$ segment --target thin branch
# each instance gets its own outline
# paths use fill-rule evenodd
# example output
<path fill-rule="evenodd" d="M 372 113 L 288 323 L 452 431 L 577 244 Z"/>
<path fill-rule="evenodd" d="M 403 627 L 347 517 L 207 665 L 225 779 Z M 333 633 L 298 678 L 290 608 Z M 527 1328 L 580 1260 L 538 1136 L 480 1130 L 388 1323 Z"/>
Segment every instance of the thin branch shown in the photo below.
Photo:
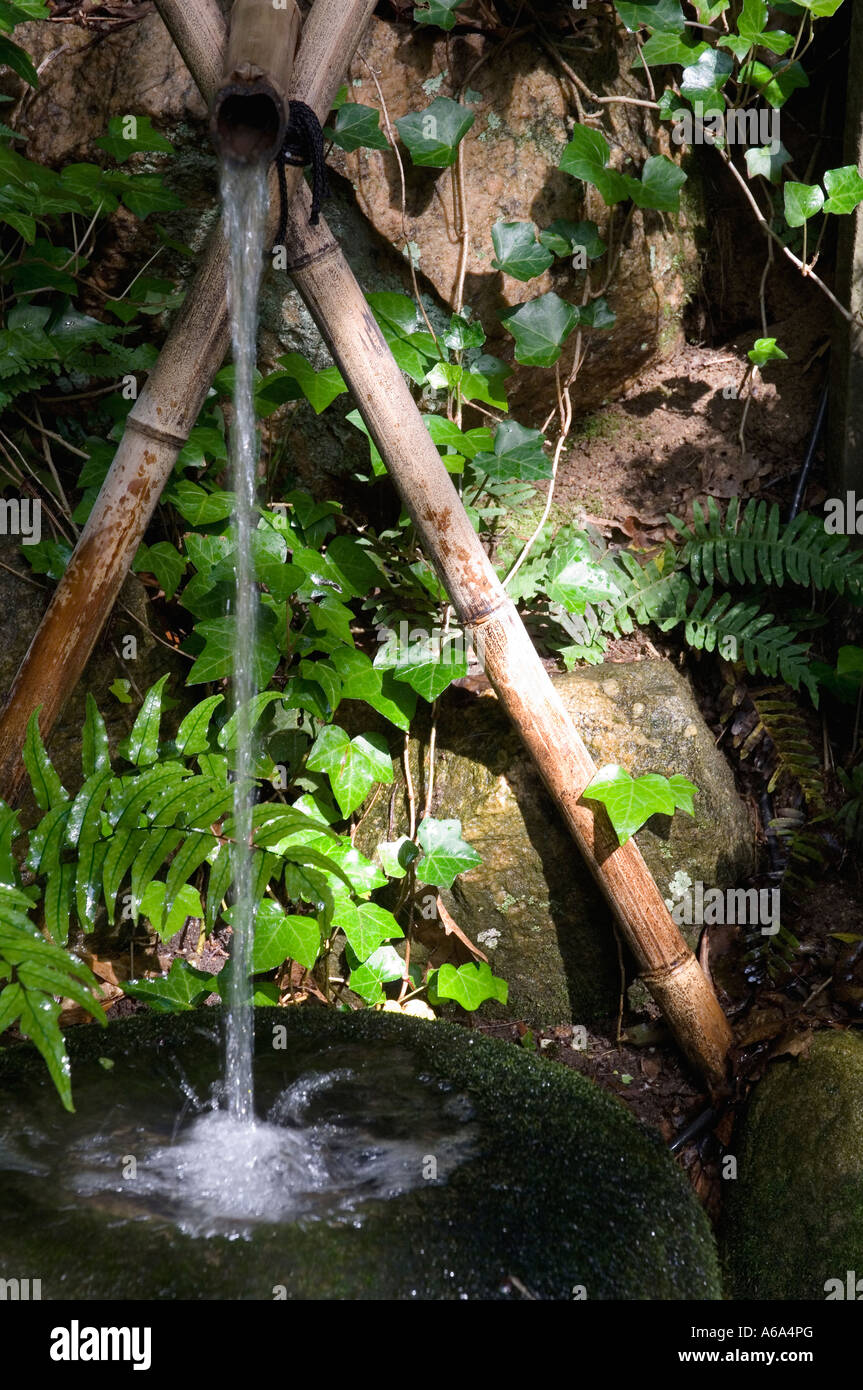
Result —
<path fill-rule="evenodd" d="M 755 214 L 757 221 L 765 233 L 783 252 L 788 259 L 796 266 L 803 276 L 811 280 L 824 294 L 848 322 L 855 322 L 855 315 L 841 303 L 829 288 L 812 270 L 810 266 L 796 256 L 767 222 L 745 180 L 730 158 L 727 152 L 716 146 L 721 157 L 739 185 Z"/>

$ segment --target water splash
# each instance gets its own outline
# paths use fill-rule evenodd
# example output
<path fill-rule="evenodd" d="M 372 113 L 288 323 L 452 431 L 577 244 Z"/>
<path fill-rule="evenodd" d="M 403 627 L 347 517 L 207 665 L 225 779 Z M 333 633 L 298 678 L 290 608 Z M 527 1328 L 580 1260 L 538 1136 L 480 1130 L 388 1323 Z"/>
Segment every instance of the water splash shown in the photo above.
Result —
<path fill-rule="evenodd" d="M 236 1120 L 252 1122 L 253 1112 L 251 969 L 255 911 L 251 849 L 254 759 L 248 705 L 256 689 L 254 662 L 257 599 L 251 546 L 255 515 L 257 450 L 253 391 L 256 356 L 257 300 L 263 264 L 263 250 L 268 204 L 266 167 L 223 161 L 220 174 L 225 232 L 229 250 L 228 296 L 235 373 L 234 412 L 230 452 L 236 507 L 236 592 L 233 655 L 233 695 L 237 712 L 236 761 L 233 808 L 235 829 L 233 939 L 227 1022 L 226 1086 L 229 1114 Z"/>

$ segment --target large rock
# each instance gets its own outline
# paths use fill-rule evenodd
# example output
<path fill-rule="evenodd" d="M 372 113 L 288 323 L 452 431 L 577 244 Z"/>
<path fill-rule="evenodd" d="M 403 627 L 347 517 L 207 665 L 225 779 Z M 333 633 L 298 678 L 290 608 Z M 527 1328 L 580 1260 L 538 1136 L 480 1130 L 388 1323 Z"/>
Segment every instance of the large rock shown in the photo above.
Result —
<path fill-rule="evenodd" d="M 201 1195 L 224 1186 L 234 1170 L 224 1146 L 201 1154 L 194 1141 L 205 1100 L 223 1072 L 218 1012 L 205 1009 L 171 1019 L 151 1014 L 101 1029 L 86 1025 L 68 1032 L 76 1115 L 63 1113 L 41 1058 L 30 1045 L 0 1051 L 0 1174 L 0 1277 L 39 1276 L 42 1299 L 273 1299 L 277 1285 L 288 1299 L 700 1299 L 721 1297 L 715 1244 L 704 1212 L 658 1138 L 644 1130 L 617 1100 L 568 1068 L 442 1022 L 431 1023 L 369 1012 L 349 1015 L 312 1007 L 255 1010 L 259 1156 L 254 1172 L 273 1198 L 263 1210 L 255 1192 L 251 1227 L 232 1197 L 232 1218 L 220 1221 Z M 285 1125 L 308 1166 L 272 1156 Z M 192 1212 L 209 1224 L 206 1235 L 189 1229 Z"/>
<path fill-rule="evenodd" d="M 851 1032 L 823 1032 L 815 1035 L 808 1055 L 776 1062 L 756 1088 L 736 1144 L 738 1179 L 727 1183 L 724 1243 L 734 1296 L 741 1299 L 818 1300 L 848 1297 L 849 1272 L 853 1272 L 851 1297 L 863 1297 L 863 1241 L 863 1038 Z"/>
<path fill-rule="evenodd" d="M 477 32 L 447 36 L 432 28 L 420 29 L 373 18 L 362 50 L 374 73 L 392 123 L 409 112 L 424 110 L 435 96 L 457 98 L 460 84 L 471 72 L 469 101 L 476 120 L 460 146 L 469 228 L 463 299 L 478 312 L 489 338 L 485 348 L 513 364 L 513 340 L 498 321 L 500 312 L 550 290 L 580 304 L 585 276 L 563 259 L 526 284 L 494 269 L 491 227 L 497 221 L 529 221 L 541 230 L 557 219 L 594 220 L 608 243 L 611 213 L 596 190 L 557 169 L 576 117 L 569 83 L 533 33 L 502 47 L 498 38 Z M 697 224 L 701 221 L 699 184 L 690 160 L 679 218 L 635 210 L 607 298 L 618 319 L 613 331 L 593 334 L 589 353 L 578 377 L 578 409 L 588 410 L 616 395 L 651 361 L 669 354 L 682 340 L 680 314 L 698 279 Z M 413 165 L 402 147 L 406 184 L 404 221 L 398 164 L 393 152 L 362 149 L 347 155 L 335 148 L 329 161 L 352 181 L 358 205 L 372 226 L 391 243 L 403 248 L 407 237 L 418 248 L 420 278 L 448 308 L 455 306 L 461 249 L 453 211 L 453 171 Z M 678 157 L 664 129 L 641 107 L 616 102 L 603 107 L 603 128 L 612 150 L 611 165 L 624 171 L 639 170 L 650 153 Z M 619 32 L 579 52 L 578 74 L 592 91 L 643 94 L 638 82 L 624 75 L 637 55 L 634 38 Z M 550 371 L 518 365 L 509 383 L 511 408 L 538 423 L 556 404 L 554 377 Z M 352 100 L 378 107 L 381 99 L 364 62 L 354 63 Z M 616 250 L 624 214 L 614 210 Z M 596 286 L 605 278 L 603 270 L 592 278 Z"/>
<path fill-rule="evenodd" d="M 439 726 L 432 811 L 435 816 L 461 819 L 464 838 L 482 855 L 483 866 L 460 876 L 444 900 L 453 917 L 489 957 L 495 972 L 509 982 L 507 1013 L 536 1024 L 597 1021 L 615 1013 L 621 983 L 610 914 L 517 735 L 495 699 L 460 696 L 443 709 Z M 666 660 L 602 665 L 554 678 L 556 687 L 597 764 L 620 763 L 636 776 L 646 772 L 681 773 L 697 785 L 696 815 L 654 816 L 636 838 L 663 896 L 672 897 L 671 880 L 680 871 L 712 888 L 743 884 L 753 865 L 753 836 L 729 769 L 701 715 L 688 683 Z M 360 828 L 357 844 L 370 852 L 386 834 L 387 809 L 380 799 Z M 412 744 L 413 779 L 421 805 L 425 747 Z"/>

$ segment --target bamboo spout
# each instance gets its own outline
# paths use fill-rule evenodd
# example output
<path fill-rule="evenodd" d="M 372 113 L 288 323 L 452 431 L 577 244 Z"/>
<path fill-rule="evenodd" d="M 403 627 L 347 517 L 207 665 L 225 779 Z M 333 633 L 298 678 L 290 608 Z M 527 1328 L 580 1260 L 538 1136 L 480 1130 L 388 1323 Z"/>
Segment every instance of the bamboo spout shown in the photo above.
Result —
<path fill-rule="evenodd" d="M 295 0 L 289 0 L 281 7 L 276 7 L 271 0 L 235 0 L 231 15 L 224 76 L 211 107 L 211 136 L 219 153 L 242 163 L 269 162 L 278 155 L 284 141 L 288 117 L 287 91 L 302 24 Z"/>

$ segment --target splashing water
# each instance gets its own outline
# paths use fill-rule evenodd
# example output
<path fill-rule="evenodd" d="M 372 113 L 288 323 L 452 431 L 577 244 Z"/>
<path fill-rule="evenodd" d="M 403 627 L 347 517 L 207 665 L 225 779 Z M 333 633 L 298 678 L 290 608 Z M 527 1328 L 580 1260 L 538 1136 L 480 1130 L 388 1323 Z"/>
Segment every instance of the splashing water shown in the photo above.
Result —
<path fill-rule="evenodd" d="M 227 1023 L 226 1087 L 229 1113 L 236 1120 L 252 1122 L 253 1113 L 251 970 L 255 912 L 251 849 L 254 759 L 248 705 L 256 689 L 254 662 L 257 601 L 251 547 L 255 513 L 256 475 L 256 431 L 253 390 L 256 349 L 257 299 L 263 264 L 263 248 L 268 206 L 266 167 L 262 164 L 246 165 L 224 160 L 221 172 L 221 190 L 229 258 L 228 294 L 235 374 L 233 423 L 230 454 L 235 495 L 236 553 L 236 593 L 233 647 L 233 694 L 237 712 L 236 763 L 233 810 L 235 826 L 233 936 Z"/>

